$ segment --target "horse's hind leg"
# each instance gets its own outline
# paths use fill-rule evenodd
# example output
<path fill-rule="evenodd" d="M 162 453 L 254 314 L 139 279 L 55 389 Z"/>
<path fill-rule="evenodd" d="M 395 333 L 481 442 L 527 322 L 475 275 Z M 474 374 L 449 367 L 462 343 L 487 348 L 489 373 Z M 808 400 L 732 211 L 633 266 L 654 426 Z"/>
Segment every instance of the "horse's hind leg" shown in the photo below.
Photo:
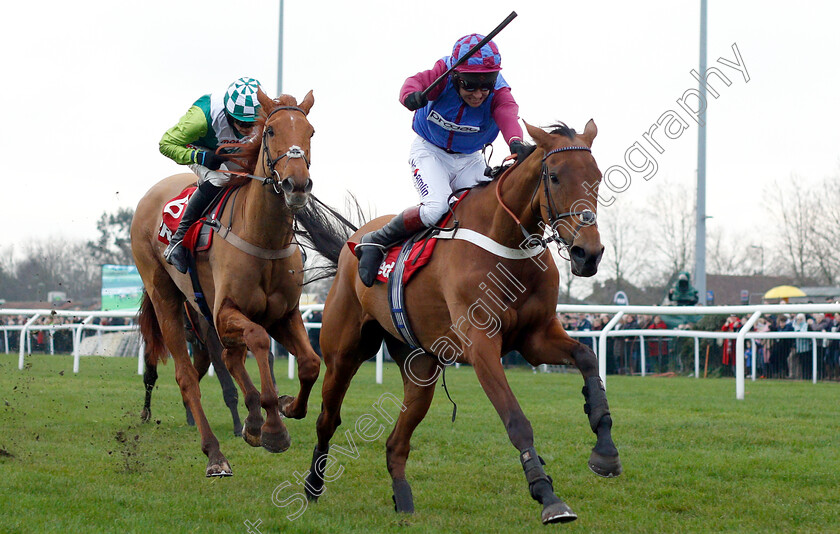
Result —
<path fill-rule="evenodd" d="M 598 374 L 598 362 L 594 352 L 586 346 L 568 336 L 556 318 L 549 324 L 548 328 L 536 330 L 526 341 L 522 350 L 523 355 L 528 362 L 535 366 L 542 364 L 556 365 L 573 363 L 580 371 L 584 380 L 583 395 L 585 399 L 584 410 L 588 417 L 591 429 L 597 436 L 596 444 L 592 451 L 588 464 L 593 472 L 604 477 L 614 477 L 621 474 L 622 468 L 618 452 L 611 435 L 612 420 L 603 383 Z"/>
<path fill-rule="evenodd" d="M 413 495 L 405 473 L 405 469 L 410 449 L 410 440 L 413 432 L 426 415 L 434 396 L 436 382 L 441 369 L 433 357 L 419 353 L 415 356 L 409 356 L 410 348 L 391 339 L 388 345 L 389 351 L 401 367 L 404 386 L 404 401 L 395 426 L 386 443 L 386 464 L 392 479 L 393 498 L 396 512 L 414 513 Z"/>
<path fill-rule="evenodd" d="M 245 403 L 250 413 L 246 418 L 243 436 L 251 446 L 260 445 L 270 452 L 282 452 L 288 449 L 291 443 L 288 431 L 280 416 L 276 390 L 270 376 L 268 361 L 270 337 L 264 328 L 249 319 L 227 298 L 216 314 L 216 326 L 222 344 L 226 347 L 223 357 L 228 368 L 241 387 L 245 396 Z M 253 353 L 258 364 L 261 384 L 260 391 L 257 391 L 244 366 L 246 347 Z M 267 413 L 263 424 L 260 406 Z"/>
<path fill-rule="evenodd" d="M 143 377 L 145 392 L 144 406 L 141 415 L 141 422 L 148 422 L 151 417 L 151 398 L 158 376 L 156 367 L 156 364 L 150 364 L 147 360 L 146 362 Z"/>
<path fill-rule="evenodd" d="M 191 361 L 187 349 L 182 317 L 181 301 L 176 297 L 160 295 L 156 292 L 150 294 L 164 341 L 174 360 L 176 369 L 176 380 L 182 393 L 182 397 L 189 407 L 197 424 L 201 437 L 202 450 L 208 457 L 208 464 L 206 470 L 206 476 L 229 476 L 233 474 L 228 462 L 220 450 L 219 443 L 212 431 L 201 406 L 198 373 Z"/>
<path fill-rule="evenodd" d="M 312 348 L 299 310 L 295 308 L 291 313 L 271 328 L 272 336 L 276 339 L 296 358 L 297 364 L 300 389 L 296 397 L 284 395 L 279 399 L 281 413 L 290 418 L 299 419 L 304 418 L 307 412 L 309 398 L 313 386 L 319 376 L 321 360 Z"/>
<path fill-rule="evenodd" d="M 507 381 L 500 359 L 500 336 L 488 337 L 481 331 L 470 336 L 472 344 L 465 348 L 465 354 L 469 362 L 473 365 L 480 384 L 505 425 L 510 440 L 520 453 L 520 461 L 523 467 L 531 496 L 543 506 L 541 517 L 543 524 L 574 521 L 578 516 L 554 493 L 553 483 L 542 467 L 544 463 L 535 450 L 533 439 L 533 431 L 530 423 L 522 411 Z"/>
<path fill-rule="evenodd" d="M 229 409 L 232 417 L 234 436 L 242 436 L 242 425 L 238 411 L 238 395 L 236 386 L 226 366 L 222 360 L 223 347 L 222 347 L 215 330 L 211 329 L 205 336 L 207 350 L 222 389 L 224 402 Z"/>

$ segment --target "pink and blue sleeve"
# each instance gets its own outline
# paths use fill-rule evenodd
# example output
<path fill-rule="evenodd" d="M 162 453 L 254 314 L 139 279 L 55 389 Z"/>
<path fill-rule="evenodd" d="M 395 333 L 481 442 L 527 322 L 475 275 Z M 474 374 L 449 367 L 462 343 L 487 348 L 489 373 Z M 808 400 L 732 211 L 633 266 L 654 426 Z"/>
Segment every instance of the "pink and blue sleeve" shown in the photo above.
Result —
<path fill-rule="evenodd" d="M 443 58 L 437 61 L 432 69 L 420 72 L 406 79 L 400 91 L 399 101 L 402 104 L 407 96 L 412 93 L 418 91 L 423 91 L 433 83 L 439 76 L 445 72 L 447 68 Z M 434 100 L 440 95 L 445 85 L 441 84 L 426 95 L 429 100 Z"/>
<path fill-rule="evenodd" d="M 504 87 L 495 91 L 491 110 L 493 118 L 500 130 L 507 145 L 514 139 L 522 140 L 523 133 L 518 118 L 519 107 L 514 98 L 509 87 Z"/>

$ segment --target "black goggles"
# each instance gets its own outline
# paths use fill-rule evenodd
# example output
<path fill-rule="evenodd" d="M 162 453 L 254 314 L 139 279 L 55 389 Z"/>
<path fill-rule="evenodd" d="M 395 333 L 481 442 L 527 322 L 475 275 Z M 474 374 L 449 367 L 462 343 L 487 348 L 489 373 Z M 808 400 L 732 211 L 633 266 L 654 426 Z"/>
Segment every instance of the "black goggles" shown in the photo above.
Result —
<path fill-rule="evenodd" d="M 254 122 L 249 122 L 243 121 L 236 119 L 231 116 L 229 116 L 230 121 L 238 128 L 242 130 L 248 130 L 253 128 L 255 124 Z"/>
<path fill-rule="evenodd" d="M 468 92 L 480 91 L 493 91 L 495 84 L 495 80 L 482 82 L 473 82 L 460 78 L 458 81 L 458 87 Z"/>

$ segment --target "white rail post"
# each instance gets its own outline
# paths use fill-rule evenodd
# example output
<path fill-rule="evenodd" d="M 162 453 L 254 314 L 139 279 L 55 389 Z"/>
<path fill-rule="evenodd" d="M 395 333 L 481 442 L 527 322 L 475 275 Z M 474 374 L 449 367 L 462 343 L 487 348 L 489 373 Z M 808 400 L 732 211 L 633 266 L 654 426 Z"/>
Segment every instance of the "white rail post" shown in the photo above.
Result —
<path fill-rule="evenodd" d="M 24 370 L 24 355 L 26 344 L 27 339 L 28 341 L 28 329 L 41 315 L 40 313 L 36 313 L 27 321 L 23 327 L 20 332 L 20 342 L 19 365 L 19 370 Z"/>
<path fill-rule="evenodd" d="M 74 335 L 74 356 L 73 371 L 76 375 L 79 371 L 80 355 L 81 335 L 84 328 L 87 325 L 94 319 L 94 315 L 89 315 L 79 324 Z"/>
<path fill-rule="evenodd" d="M 376 384 L 383 384 L 383 371 L 384 349 L 384 342 L 380 346 L 379 350 L 376 355 Z"/>
<path fill-rule="evenodd" d="M 744 378 L 745 370 L 745 364 L 744 349 L 746 333 L 751 329 L 759 317 L 763 313 L 760 311 L 755 311 L 749 319 L 738 332 L 736 340 L 736 400 L 744 400 L 745 388 Z"/>
<path fill-rule="evenodd" d="M 607 333 L 612 330 L 615 325 L 625 313 L 623 311 L 619 311 L 604 327 L 600 332 L 598 336 L 599 341 L 598 343 L 599 347 L 598 354 L 599 375 L 606 389 L 606 369 L 607 347 Z"/>
<path fill-rule="evenodd" d="M 140 337 L 138 353 L 138 364 L 137 369 L 138 375 L 143 375 L 145 367 L 144 357 L 145 349 L 145 343 L 141 335 Z"/>
<path fill-rule="evenodd" d="M 752 353 L 751 362 L 751 380 L 754 381 L 756 380 L 756 371 L 757 347 L 756 340 L 752 338 L 751 343 L 751 355 Z"/>
<path fill-rule="evenodd" d="M 700 363 L 699 356 L 699 337 L 694 337 L 694 351 L 695 359 L 694 357 L 695 367 L 695 378 L 699 378 Z"/>
<path fill-rule="evenodd" d="M 295 358 L 293 354 L 292 354 L 286 349 L 288 356 L 288 379 L 293 380 L 295 376 Z"/>
<path fill-rule="evenodd" d="M 817 382 L 817 339 L 812 337 L 812 383 L 816 384 Z"/>
<path fill-rule="evenodd" d="M 640 347 L 640 366 L 641 376 L 646 376 L 646 355 L 644 337 L 640 335 L 639 337 Z"/>

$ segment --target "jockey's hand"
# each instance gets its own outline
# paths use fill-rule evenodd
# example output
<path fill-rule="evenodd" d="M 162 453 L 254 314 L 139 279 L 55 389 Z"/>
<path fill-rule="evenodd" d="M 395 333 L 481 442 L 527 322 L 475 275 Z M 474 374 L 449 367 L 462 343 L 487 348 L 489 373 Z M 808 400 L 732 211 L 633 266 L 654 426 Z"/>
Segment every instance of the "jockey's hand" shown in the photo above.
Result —
<path fill-rule="evenodd" d="M 404 99 L 403 103 L 405 107 L 411 111 L 414 111 L 423 107 L 428 103 L 428 98 L 419 91 L 417 91 L 410 94 Z"/>
<path fill-rule="evenodd" d="M 512 140 L 509 146 L 511 152 L 511 156 L 515 155 L 515 159 L 518 161 L 524 160 L 534 150 L 534 146 L 526 143 L 517 138 Z"/>
<path fill-rule="evenodd" d="M 199 151 L 196 155 L 195 159 L 197 164 L 204 166 L 214 171 L 219 169 L 222 164 L 226 162 L 226 159 L 219 156 L 212 152 L 206 151 Z"/>

